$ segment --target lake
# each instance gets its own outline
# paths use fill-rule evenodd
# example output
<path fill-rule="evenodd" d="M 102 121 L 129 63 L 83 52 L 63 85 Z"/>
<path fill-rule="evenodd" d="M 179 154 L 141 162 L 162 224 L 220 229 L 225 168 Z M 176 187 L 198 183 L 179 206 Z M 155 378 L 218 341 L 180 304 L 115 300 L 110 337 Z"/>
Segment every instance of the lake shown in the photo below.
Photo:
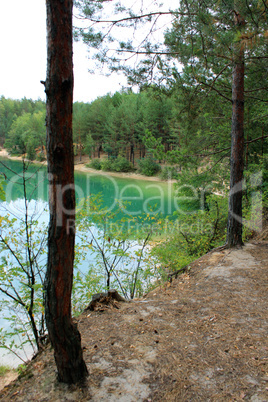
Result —
<path fill-rule="evenodd" d="M 126 212 L 134 216 L 144 213 L 154 214 L 159 213 L 165 215 L 172 215 L 174 211 L 179 210 L 180 206 L 179 199 L 175 196 L 174 185 L 170 182 L 160 182 L 127 178 L 120 178 L 112 176 L 103 172 L 94 174 L 93 173 L 75 172 L 75 187 L 77 203 L 82 199 L 91 195 L 100 193 L 103 199 L 103 205 L 112 211 L 116 206 L 116 201 L 121 200 L 129 204 L 128 205 Z M 5 187 L 7 203 L 19 199 L 24 198 L 24 191 L 21 178 L 23 171 L 21 162 L 12 160 L 2 159 L 3 165 L 0 166 L 0 170 L 7 178 Z M 27 169 L 25 175 L 27 182 L 27 195 L 28 199 L 42 200 L 47 202 L 48 198 L 48 185 L 46 167 L 32 164 Z"/>
<path fill-rule="evenodd" d="M 175 197 L 175 192 L 173 184 L 169 182 L 160 182 L 127 178 L 119 178 L 103 173 L 89 173 L 75 172 L 75 188 L 77 204 L 87 197 L 100 194 L 103 200 L 103 206 L 107 207 L 111 213 L 116 209 L 117 201 L 123 201 L 122 214 L 132 217 L 136 217 L 142 214 L 153 216 L 157 214 L 161 214 L 165 217 L 180 209 L 179 198 Z M 0 171 L 6 178 L 4 186 L 6 197 L 6 201 L 1 204 L 1 213 L 2 217 L 8 210 L 18 218 L 23 217 L 25 208 L 24 201 L 24 194 L 27 193 L 29 213 L 35 215 L 39 223 L 47 223 L 49 218 L 47 209 L 48 193 L 48 184 L 46 166 L 34 164 L 29 165 L 23 173 L 23 162 L 3 159 L 0 165 Z M 0 364 L 8 363 L 14 366 L 20 362 L 10 356 L 4 357 L 0 355 Z M 82 264 L 82 270 L 87 268 L 93 255 L 89 254 Z M 6 327 L 6 321 L 0 320 L 0 325 Z M 22 178 L 23 174 L 26 180 L 26 187 L 24 187 Z"/>

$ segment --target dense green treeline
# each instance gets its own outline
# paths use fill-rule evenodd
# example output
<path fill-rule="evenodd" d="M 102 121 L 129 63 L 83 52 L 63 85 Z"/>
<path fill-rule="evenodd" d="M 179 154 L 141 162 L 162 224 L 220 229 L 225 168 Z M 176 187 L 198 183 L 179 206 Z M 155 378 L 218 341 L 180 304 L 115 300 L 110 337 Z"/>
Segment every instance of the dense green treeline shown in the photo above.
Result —
<path fill-rule="evenodd" d="M 73 128 L 75 153 L 79 156 L 87 155 L 91 158 L 99 158 L 104 155 L 112 159 L 121 157 L 136 165 L 137 161 L 147 156 L 150 166 L 155 161 L 177 166 L 169 171 L 175 177 L 182 170 L 180 177 L 184 181 L 184 172 L 188 179 L 199 173 L 198 181 L 206 183 L 214 176 L 221 177 L 221 182 L 227 179 L 229 167 L 231 107 L 214 92 L 207 96 L 198 90 L 194 95 L 190 86 L 179 87 L 174 86 L 168 90 L 152 87 L 143 89 L 138 93 L 124 91 L 98 98 L 91 103 L 74 102 Z M 0 135 L 1 145 L 6 147 L 11 154 L 27 154 L 29 159 L 44 159 L 45 139 L 45 103 L 40 100 L 34 101 L 26 99 L 14 100 L 0 97 Z M 257 102 L 246 105 L 245 124 L 245 162 L 247 167 L 252 163 L 256 164 L 267 151 L 267 119 L 263 118 L 267 114 L 268 104 Z M 167 168 L 164 168 L 163 177 L 167 178 Z"/>
<path fill-rule="evenodd" d="M 40 100 L 34 101 L 33 100 L 24 98 L 20 100 L 6 99 L 3 95 L 0 99 L 0 145 L 6 147 L 11 153 L 22 154 L 26 153 L 31 160 L 35 159 L 36 155 L 36 148 L 40 150 L 42 155 L 42 148 L 45 144 L 46 135 L 45 120 L 46 107 L 44 102 Z"/>
<path fill-rule="evenodd" d="M 145 146 L 144 139 L 145 133 L 149 130 L 157 138 L 161 138 L 162 142 L 168 145 L 171 141 L 171 137 L 170 132 L 171 128 L 172 100 L 167 96 L 151 89 L 137 94 L 130 92 L 118 92 L 113 95 L 109 94 L 96 100 L 89 105 L 78 103 L 74 103 L 74 142 L 78 144 L 78 148 L 82 143 L 83 152 L 90 156 L 99 158 L 102 152 L 114 158 L 120 155 L 125 157 L 134 163 L 134 154 L 141 158 L 145 156 Z"/>

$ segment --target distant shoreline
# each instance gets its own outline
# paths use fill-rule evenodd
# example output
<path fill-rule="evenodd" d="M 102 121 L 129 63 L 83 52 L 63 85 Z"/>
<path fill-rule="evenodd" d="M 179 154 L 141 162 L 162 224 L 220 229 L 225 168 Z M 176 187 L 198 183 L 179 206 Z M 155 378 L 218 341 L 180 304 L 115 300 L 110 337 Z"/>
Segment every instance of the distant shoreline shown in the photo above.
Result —
<path fill-rule="evenodd" d="M 148 181 L 167 183 L 176 183 L 176 180 L 165 181 L 156 176 L 145 176 L 137 173 L 113 172 L 107 172 L 93 169 L 86 166 L 86 163 L 79 163 L 74 165 L 74 170 L 77 172 L 87 173 L 100 175 L 104 175 L 116 177 L 121 178 Z M 11 160 L 22 161 L 22 156 L 10 156 L 6 149 L 1 149 L 0 152 L 0 157 L 6 158 Z M 42 162 L 34 160 L 35 161 L 31 161 L 32 163 L 46 166 L 47 165 L 47 161 Z"/>

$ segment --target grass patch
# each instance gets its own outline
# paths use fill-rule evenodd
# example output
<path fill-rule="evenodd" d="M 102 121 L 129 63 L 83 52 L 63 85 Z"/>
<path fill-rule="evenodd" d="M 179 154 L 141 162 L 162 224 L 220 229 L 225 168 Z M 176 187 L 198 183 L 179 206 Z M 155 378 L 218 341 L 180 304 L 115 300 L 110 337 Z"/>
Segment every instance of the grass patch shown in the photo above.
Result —
<path fill-rule="evenodd" d="M 0 366 L 0 377 L 4 376 L 6 373 L 12 370 L 9 366 L 1 365 Z"/>

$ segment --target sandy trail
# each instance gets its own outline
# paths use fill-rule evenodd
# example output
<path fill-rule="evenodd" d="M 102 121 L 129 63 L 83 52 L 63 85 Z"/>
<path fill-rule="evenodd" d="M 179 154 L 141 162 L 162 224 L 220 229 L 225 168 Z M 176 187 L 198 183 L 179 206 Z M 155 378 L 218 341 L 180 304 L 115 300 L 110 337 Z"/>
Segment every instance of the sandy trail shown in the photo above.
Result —
<path fill-rule="evenodd" d="M 79 330 L 81 331 L 84 356 L 89 372 L 89 376 L 84 387 L 76 386 L 70 387 L 56 382 L 56 370 L 52 352 L 49 347 L 30 364 L 24 377 L 3 390 L 0 399 L 6 401 L 110 401 L 128 402 L 173 401 L 248 401 L 263 402 L 268 400 L 268 342 L 267 338 L 268 326 L 267 316 L 268 306 L 267 290 L 268 274 L 268 243 L 267 239 L 249 243 L 241 249 L 216 251 L 202 257 L 193 263 L 189 272 L 182 275 L 172 282 L 157 288 L 142 298 L 129 303 L 119 303 L 118 308 L 100 305 L 97 311 L 85 311 L 78 319 Z"/>

